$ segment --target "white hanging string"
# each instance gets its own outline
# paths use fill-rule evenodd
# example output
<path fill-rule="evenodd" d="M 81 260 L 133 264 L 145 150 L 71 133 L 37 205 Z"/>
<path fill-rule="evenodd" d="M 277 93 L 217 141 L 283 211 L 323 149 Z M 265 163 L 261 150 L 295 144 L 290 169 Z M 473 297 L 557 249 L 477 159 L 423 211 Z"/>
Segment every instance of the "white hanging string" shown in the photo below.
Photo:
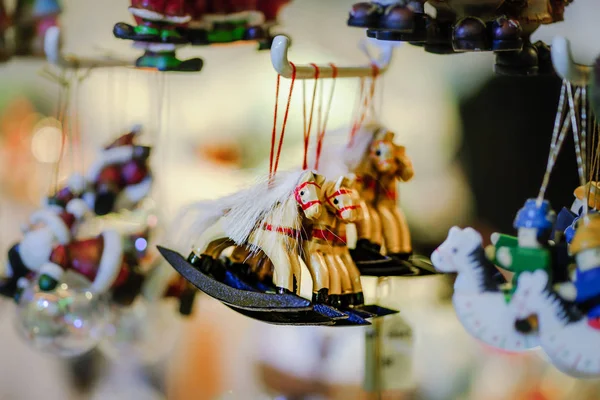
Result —
<path fill-rule="evenodd" d="M 572 86 L 569 82 L 567 86 L 568 98 L 570 109 L 570 115 L 573 132 L 577 164 L 578 168 L 579 182 L 580 186 L 585 187 L 586 183 L 585 163 L 584 162 L 585 156 L 582 152 L 583 143 L 582 143 L 584 132 L 579 130 L 576 111 L 577 111 L 578 107 L 573 97 Z M 584 220 L 587 219 L 588 204 L 587 197 L 583 209 L 583 214 Z M 578 88 L 576 93 L 585 93 L 583 89 Z M 583 126 L 583 116 L 587 117 L 585 112 L 582 112 L 582 128 Z M 582 102 L 585 108 L 585 96 L 583 96 Z"/>
<path fill-rule="evenodd" d="M 541 206 L 545 196 L 551 175 L 565 138 L 568 131 L 571 126 L 573 119 L 567 116 L 561 126 L 565 109 L 565 96 L 567 89 L 571 85 L 565 80 L 563 80 L 554 126 L 546 169 L 537 199 L 537 205 Z M 573 104 L 577 104 L 579 99 L 580 93 L 579 89 L 578 89 L 573 100 Z M 569 110 L 569 114 L 574 115 L 574 109 Z"/>

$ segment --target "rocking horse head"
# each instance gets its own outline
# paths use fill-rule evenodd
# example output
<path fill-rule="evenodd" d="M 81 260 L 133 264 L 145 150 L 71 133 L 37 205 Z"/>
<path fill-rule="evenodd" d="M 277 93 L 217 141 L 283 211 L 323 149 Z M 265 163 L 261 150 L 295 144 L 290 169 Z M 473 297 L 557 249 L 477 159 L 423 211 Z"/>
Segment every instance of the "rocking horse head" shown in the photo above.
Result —
<path fill-rule="evenodd" d="M 447 239 L 435 250 L 431 257 L 432 262 L 437 270 L 444 273 L 461 272 L 461 269 L 468 268 L 473 262 L 474 256 L 478 255 L 482 249 L 482 237 L 477 231 L 471 228 L 461 229 L 455 226 L 450 229 Z"/>
<path fill-rule="evenodd" d="M 394 174 L 399 167 L 397 155 L 399 147 L 393 143 L 394 133 L 381 128 L 375 135 L 369 149 L 369 155 L 372 165 L 376 172 L 383 174 Z"/>
<path fill-rule="evenodd" d="M 336 215 L 337 218 L 346 223 L 354 222 L 360 216 L 360 209 L 358 192 L 354 188 L 354 177 L 348 178 L 344 177 L 340 177 L 336 182 L 328 181 L 323 185 L 322 192 L 326 209 Z"/>
<path fill-rule="evenodd" d="M 565 300 L 556 293 L 551 287 L 548 272 L 542 269 L 531 272 L 524 272 L 519 275 L 516 289 L 511 298 L 509 307 L 512 314 L 518 320 L 523 320 L 535 316 L 539 318 L 541 324 L 547 324 L 553 320 L 561 325 L 572 322 L 579 321 L 582 317 L 581 313 L 574 304 Z M 551 320 L 547 317 L 550 316 Z"/>
<path fill-rule="evenodd" d="M 314 220 L 320 217 L 323 210 L 322 207 L 321 194 L 322 188 L 325 183 L 325 178 L 311 171 L 305 171 L 294 190 L 294 197 L 298 205 L 303 212 L 305 217 L 310 220 Z"/>
<path fill-rule="evenodd" d="M 314 220 L 318 219 L 323 211 L 321 189 L 325 181 L 324 177 L 311 171 L 295 171 L 278 173 L 273 179 L 265 179 L 252 187 L 238 192 L 214 202 L 218 212 L 226 216 L 224 228 L 229 238 L 239 245 L 244 244 L 250 235 L 258 227 L 267 225 L 284 227 L 296 230 L 301 230 L 303 219 Z"/>

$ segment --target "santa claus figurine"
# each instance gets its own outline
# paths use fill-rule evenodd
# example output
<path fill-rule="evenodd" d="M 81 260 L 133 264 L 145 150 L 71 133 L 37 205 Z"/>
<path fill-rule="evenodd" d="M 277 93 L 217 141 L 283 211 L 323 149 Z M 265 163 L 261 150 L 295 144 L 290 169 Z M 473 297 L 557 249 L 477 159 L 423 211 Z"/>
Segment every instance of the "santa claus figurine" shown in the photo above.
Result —
<path fill-rule="evenodd" d="M 193 0 L 188 3 L 192 20 L 189 25 L 188 36 L 193 44 L 199 45 L 217 43 L 226 43 L 244 40 L 257 40 L 261 44 L 260 49 L 270 48 L 271 39 L 269 29 L 276 24 L 277 15 L 282 7 L 291 0 L 231 0 L 227 1 L 207 0 Z"/>
<path fill-rule="evenodd" d="M 121 22 L 114 26 L 113 33 L 117 38 L 134 41 L 136 47 L 144 49 L 146 53 L 136 61 L 136 66 L 143 68 L 151 68 L 163 71 L 200 71 L 202 67 L 202 60 L 198 58 L 182 61 L 175 56 L 177 47 L 188 43 L 189 39 L 180 33 L 180 29 L 184 27 L 191 19 L 188 8 L 184 0 L 132 0 L 129 9 L 136 22 L 136 26 Z"/>
<path fill-rule="evenodd" d="M 152 185 L 152 178 L 148 161 L 150 153 L 150 147 L 135 145 L 135 139 L 140 131 L 140 127 L 135 127 L 131 132 L 122 136 L 103 150 L 96 161 L 89 169 L 87 179 L 89 183 L 88 191 L 83 196 L 90 207 L 98 215 L 102 216 L 123 209 L 130 209 L 134 207 L 150 193 Z"/>
<path fill-rule="evenodd" d="M 66 204 L 64 209 L 57 207 L 47 207 L 39 210 L 32 214 L 29 220 L 29 224 L 23 228 L 23 239 L 8 251 L 8 261 L 4 264 L 5 270 L 0 273 L 1 280 L 0 289 L 0 294 L 9 297 L 15 297 L 18 293 L 19 289 L 28 284 L 28 277 L 37 273 L 41 273 L 43 264 L 49 259 L 53 249 L 57 246 L 67 244 L 72 241 L 78 222 L 87 214 L 89 210 L 85 202 L 80 199 L 73 199 Z"/>

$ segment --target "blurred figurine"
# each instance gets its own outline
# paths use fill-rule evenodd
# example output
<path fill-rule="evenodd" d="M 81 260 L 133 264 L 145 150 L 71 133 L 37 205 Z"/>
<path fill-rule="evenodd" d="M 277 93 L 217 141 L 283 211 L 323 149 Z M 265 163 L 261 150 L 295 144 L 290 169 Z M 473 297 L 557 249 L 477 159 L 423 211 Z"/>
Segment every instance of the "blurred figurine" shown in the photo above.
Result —
<path fill-rule="evenodd" d="M 579 378 L 597 378 L 600 374 L 600 337 L 596 318 L 586 318 L 573 302 L 565 300 L 551 288 L 552 283 L 547 271 L 539 269 L 533 272 L 527 271 L 520 275 L 518 285 L 509 306 L 513 315 L 519 319 L 525 319 L 535 315 L 539 321 L 538 332 L 541 346 L 551 363 L 564 373 Z M 590 265 L 597 256 L 589 257 L 589 253 L 584 256 L 586 267 Z"/>
<path fill-rule="evenodd" d="M 226 2 L 213 0 L 192 0 L 189 5 L 191 14 L 193 18 L 188 33 L 192 44 L 200 45 L 204 44 L 227 43 L 244 40 L 255 40 L 259 42 L 261 49 L 269 49 L 272 41 L 270 30 L 277 22 L 277 17 L 281 8 L 291 0 L 235 0 Z"/>
<path fill-rule="evenodd" d="M 525 271 L 533 271 L 540 269 L 550 272 L 552 268 L 552 259 L 548 243 L 555 219 L 555 214 L 552 210 L 549 202 L 545 199 L 540 203 L 535 199 L 528 199 L 522 209 L 518 212 L 513 225 L 518 231 L 518 237 L 501 234 L 493 236 L 494 247 L 488 247 L 488 255 L 496 265 L 513 273 L 511 294 L 515 290 L 520 274 Z"/>
<path fill-rule="evenodd" d="M 113 32 L 116 38 L 135 41 L 135 46 L 145 50 L 145 54 L 136 61 L 136 66 L 144 68 L 152 68 L 161 71 L 201 71 L 203 61 L 197 58 L 181 61 L 176 56 L 176 47 L 190 43 L 188 39 L 180 34 L 178 29 L 186 25 L 191 19 L 184 0 L 131 0 L 130 12 L 134 17 L 137 24 L 136 26 L 120 22 L 114 26 Z"/>
<path fill-rule="evenodd" d="M 3 274 L 0 289 L 1 294 L 8 297 L 18 297 L 20 290 L 27 284 L 26 280 L 33 274 L 40 273 L 43 265 L 50 259 L 53 248 L 70 243 L 73 239 L 78 224 L 87 212 L 87 206 L 82 199 L 72 199 L 66 206 L 64 210 L 53 208 L 47 208 L 39 210 L 32 214 L 29 221 L 29 225 L 24 228 L 23 239 L 18 243 L 11 247 L 8 253 L 8 261 L 5 265 L 5 270 Z"/>
<path fill-rule="evenodd" d="M 58 26 L 58 18 L 62 10 L 58 0 L 18 0 L 12 18 L 12 23 L 15 28 L 15 47 L 14 51 L 16 55 L 31 55 L 45 57 L 44 48 L 44 38 L 47 30 L 52 27 Z"/>
<path fill-rule="evenodd" d="M 94 211 L 96 215 L 105 215 L 123 208 L 131 209 L 143 199 L 149 195 L 152 187 L 152 177 L 149 166 L 150 147 L 135 144 L 136 137 L 141 132 L 141 128 L 136 126 L 131 132 L 120 137 L 102 151 L 96 160 L 88 170 L 87 179 L 90 185 L 83 197 Z"/>
<path fill-rule="evenodd" d="M 532 348 L 538 345 L 536 338 L 531 335 L 520 332 L 515 329 L 515 319 L 510 312 L 504 295 L 500 286 L 506 283 L 495 267 L 485 256 L 481 235 L 472 228 L 461 229 L 453 226 L 449 231 L 447 239 L 435 250 L 431 257 L 434 266 L 440 271 L 446 273 L 459 273 L 454 285 L 454 293 L 452 299 L 454 308 L 460 322 L 471 335 L 489 345 L 506 351 L 519 352 Z"/>
<path fill-rule="evenodd" d="M 567 243 L 571 242 L 575 233 L 575 225 L 582 213 L 584 207 L 588 207 L 590 212 L 596 212 L 600 206 L 600 202 L 596 200 L 600 187 L 600 183 L 596 182 L 590 182 L 575 189 L 574 194 L 575 199 L 572 204 L 570 210 L 565 207 L 558 213 L 555 228 L 555 232 L 553 236 L 555 242 L 560 242 L 564 239 Z M 587 206 L 585 202 L 586 195 L 588 197 Z"/>
<path fill-rule="evenodd" d="M 330 171 L 338 171 L 342 174 L 355 174 L 357 182 L 356 186 L 360 196 L 361 216 L 356 222 L 357 238 L 355 249 L 349 250 L 362 275 L 416 275 L 433 273 L 433 267 L 423 264 L 414 265 L 410 232 L 406 219 L 398 203 L 397 183 L 411 180 L 414 172 L 410 158 L 406 154 L 405 148 L 394 143 L 394 134 L 378 123 L 370 123 L 354 132 L 348 144 L 332 146 L 328 151 L 339 153 L 339 157 L 329 157 L 321 162 L 321 169 L 328 176 L 333 175 Z M 383 246 L 387 255 L 380 254 Z"/>
<path fill-rule="evenodd" d="M 351 9 L 348 25 L 357 27 L 368 28 L 368 36 L 382 40 L 405 41 L 423 45 L 427 51 L 441 54 L 470 51 L 497 51 L 496 72 L 503 74 L 529 75 L 552 72 L 549 47 L 541 42 L 531 45 L 530 36 L 540 25 L 563 21 L 564 6 L 573 0 L 486 0 L 480 1 L 462 0 L 383 0 L 379 1 L 356 3 Z M 425 2 L 436 8 L 436 16 L 432 18 L 425 14 L 424 8 Z"/>
<path fill-rule="evenodd" d="M 600 330 L 600 216 L 596 215 L 590 215 L 587 220 L 585 218 L 581 219 L 570 246 L 570 250 L 575 258 L 576 266 L 574 281 L 559 284 L 554 287 L 565 300 L 576 302 L 579 308 L 587 314 L 589 325 Z"/>

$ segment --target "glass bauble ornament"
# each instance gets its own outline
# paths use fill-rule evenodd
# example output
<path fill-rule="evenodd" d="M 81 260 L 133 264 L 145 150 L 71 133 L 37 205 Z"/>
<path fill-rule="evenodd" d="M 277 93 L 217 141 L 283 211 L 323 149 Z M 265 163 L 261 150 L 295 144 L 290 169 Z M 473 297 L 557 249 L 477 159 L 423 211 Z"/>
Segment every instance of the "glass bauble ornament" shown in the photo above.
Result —
<path fill-rule="evenodd" d="M 62 280 L 53 291 L 41 291 L 37 284 L 37 279 L 32 280 L 31 284 L 24 289 L 18 301 L 16 323 L 19 334 L 34 348 L 60 357 L 73 357 L 86 353 L 95 347 L 103 337 L 108 320 L 108 303 L 107 296 L 91 292 L 89 288 L 90 282 L 79 274 L 67 272 Z"/>

